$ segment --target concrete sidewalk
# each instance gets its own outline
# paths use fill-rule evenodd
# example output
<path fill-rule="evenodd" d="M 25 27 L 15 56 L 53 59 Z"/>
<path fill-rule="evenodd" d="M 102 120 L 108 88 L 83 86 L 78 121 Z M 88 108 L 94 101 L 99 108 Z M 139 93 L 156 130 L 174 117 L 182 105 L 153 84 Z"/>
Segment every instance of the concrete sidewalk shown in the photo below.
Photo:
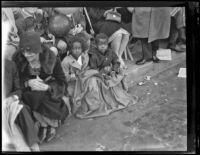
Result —
<path fill-rule="evenodd" d="M 145 78 L 143 77 L 150 76 L 152 77 L 162 72 L 179 64 L 185 61 L 186 59 L 186 54 L 185 52 L 181 53 L 178 53 L 174 51 L 172 51 L 172 60 L 168 61 L 160 61 L 160 63 L 156 63 L 150 62 L 146 63 L 143 65 L 137 65 L 135 64 L 135 60 L 137 60 L 140 58 L 134 57 L 135 59 L 134 61 L 130 61 L 128 60 L 125 62 L 128 67 L 127 72 L 126 82 L 127 82 L 129 87 L 133 86 L 134 85 L 138 82 Z"/>

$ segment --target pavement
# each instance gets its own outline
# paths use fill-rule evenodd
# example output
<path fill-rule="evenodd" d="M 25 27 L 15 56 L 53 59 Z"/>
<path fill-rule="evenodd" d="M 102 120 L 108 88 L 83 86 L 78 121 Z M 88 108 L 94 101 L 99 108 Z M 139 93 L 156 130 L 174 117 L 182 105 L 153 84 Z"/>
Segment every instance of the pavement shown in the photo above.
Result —
<path fill-rule="evenodd" d="M 147 75 L 152 77 L 156 75 L 181 63 L 186 60 L 186 54 L 185 52 L 179 53 L 172 51 L 172 60 L 169 61 L 163 60 L 159 63 L 158 64 L 156 63 L 150 62 L 146 63 L 143 65 L 136 65 L 135 62 L 141 58 L 141 49 L 140 42 L 137 42 L 135 46 L 131 49 L 132 54 L 134 58 L 134 61 L 127 60 L 125 63 L 127 66 L 128 67 L 127 71 L 128 77 L 127 75 L 126 82 L 127 82 L 129 87 L 133 86 L 134 85 L 139 81 L 147 76 Z"/>
<path fill-rule="evenodd" d="M 77 119 L 72 116 L 66 119 L 65 123 L 58 129 L 56 137 L 48 143 L 44 143 L 40 145 L 40 150 L 43 151 L 186 151 L 187 147 L 187 119 L 186 78 L 181 78 L 177 77 L 180 67 L 186 67 L 186 57 L 185 53 L 178 53 L 172 52 L 172 61 L 161 61 L 158 65 L 151 62 L 140 66 L 135 65 L 135 61 L 140 57 L 139 47 L 137 50 L 132 49 L 133 55 L 135 59 L 132 63 L 131 61 L 126 61 L 128 68 L 126 80 L 129 86 L 129 93 L 139 96 L 139 101 L 134 105 L 132 105 L 120 111 L 112 113 L 109 116 L 83 120 Z M 143 80 L 147 76 L 151 76 L 151 80 Z M 143 81 L 145 83 L 140 86 L 136 83 Z"/>

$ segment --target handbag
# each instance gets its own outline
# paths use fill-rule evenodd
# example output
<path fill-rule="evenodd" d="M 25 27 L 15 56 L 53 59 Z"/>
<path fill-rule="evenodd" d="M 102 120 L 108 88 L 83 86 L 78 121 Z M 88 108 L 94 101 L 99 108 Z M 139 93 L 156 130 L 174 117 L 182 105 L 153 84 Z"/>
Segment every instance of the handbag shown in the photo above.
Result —
<path fill-rule="evenodd" d="M 109 21 L 112 21 L 121 22 L 121 14 L 119 13 L 115 10 L 111 11 L 110 11 L 106 14 L 106 18 L 105 19 Z"/>

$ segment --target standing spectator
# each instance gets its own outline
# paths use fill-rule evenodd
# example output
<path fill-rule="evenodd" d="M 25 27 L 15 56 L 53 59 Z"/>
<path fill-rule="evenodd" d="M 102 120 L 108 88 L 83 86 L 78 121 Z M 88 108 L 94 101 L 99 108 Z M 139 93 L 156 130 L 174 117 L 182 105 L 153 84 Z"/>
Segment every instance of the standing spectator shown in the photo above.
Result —
<path fill-rule="evenodd" d="M 129 7 L 128 10 L 133 13 L 132 14 L 132 36 L 141 40 L 142 48 L 142 58 L 136 62 L 136 64 L 141 65 L 148 61 L 152 61 L 156 63 L 160 62 L 159 61 L 159 60 L 156 56 L 156 51 L 157 51 L 159 47 L 159 43 L 162 39 L 166 39 L 169 37 L 170 27 L 170 8 L 168 7 L 137 7 L 133 8 Z"/>
<path fill-rule="evenodd" d="M 171 12 L 171 26 L 170 30 L 169 43 L 168 47 L 173 50 L 178 52 L 182 52 L 185 51 L 186 45 L 185 47 L 186 42 L 185 29 L 186 24 L 185 23 L 185 8 L 183 7 L 172 7 Z"/>

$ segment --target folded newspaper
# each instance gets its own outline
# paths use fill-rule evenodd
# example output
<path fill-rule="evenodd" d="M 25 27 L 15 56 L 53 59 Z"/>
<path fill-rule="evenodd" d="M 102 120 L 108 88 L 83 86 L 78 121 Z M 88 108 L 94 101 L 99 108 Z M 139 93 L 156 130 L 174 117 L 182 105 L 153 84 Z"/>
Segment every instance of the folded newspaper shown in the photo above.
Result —
<path fill-rule="evenodd" d="M 172 60 L 172 56 L 171 49 L 161 49 L 157 50 L 157 55 L 156 56 L 161 60 Z"/>
<path fill-rule="evenodd" d="M 178 77 L 185 78 L 186 78 L 186 68 L 180 68 L 179 71 Z"/>

